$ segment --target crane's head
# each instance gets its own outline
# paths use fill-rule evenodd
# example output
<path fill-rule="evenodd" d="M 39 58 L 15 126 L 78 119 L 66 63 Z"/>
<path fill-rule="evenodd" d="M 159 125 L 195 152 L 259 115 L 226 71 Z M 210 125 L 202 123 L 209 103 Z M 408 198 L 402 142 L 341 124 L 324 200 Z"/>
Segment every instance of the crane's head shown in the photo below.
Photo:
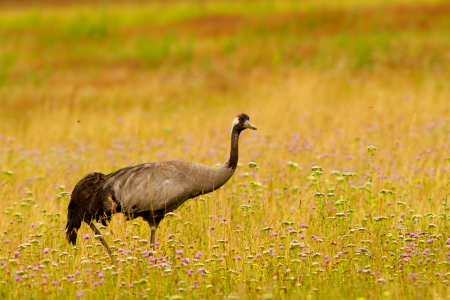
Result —
<path fill-rule="evenodd" d="M 257 130 L 257 128 L 250 123 L 249 120 L 249 116 L 243 113 L 239 113 L 233 121 L 232 125 L 232 129 L 235 128 L 241 131 L 247 129 Z"/>

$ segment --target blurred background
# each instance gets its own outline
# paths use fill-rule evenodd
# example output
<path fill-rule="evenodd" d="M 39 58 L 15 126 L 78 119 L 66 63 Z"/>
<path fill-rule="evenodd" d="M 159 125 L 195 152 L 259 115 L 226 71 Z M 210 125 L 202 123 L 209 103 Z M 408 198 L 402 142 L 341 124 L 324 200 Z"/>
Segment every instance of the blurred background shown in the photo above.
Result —
<path fill-rule="evenodd" d="M 214 132 L 227 133 L 232 120 L 237 113 L 246 112 L 259 130 L 254 136 L 269 138 L 282 145 L 293 133 L 302 135 L 304 141 L 324 145 L 330 142 L 345 148 L 346 156 L 361 146 L 353 141 L 363 139 L 360 144 L 376 143 L 390 150 L 407 138 L 410 147 L 420 142 L 423 125 L 442 122 L 441 131 L 426 135 L 434 145 L 446 139 L 446 117 L 449 111 L 450 5 L 449 1 L 429 0 L 253 1 L 3 1 L 0 6 L 0 132 L 4 139 L 31 149 L 48 149 L 61 143 L 87 142 L 96 149 L 105 149 L 116 138 L 130 137 L 149 141 L 154 138 L 175 142 L 180 136 L 213 137 Z M 188 158 L 182 153 L 168 153 L 159 155 L 165 158 Z M 206 157 L 206 164 L 224 160 L 222 156 L 209 161 Z M 152 152 L 144 160 L 157 158 Z M 167 135 L 170 130 L 177 135 Z"/>

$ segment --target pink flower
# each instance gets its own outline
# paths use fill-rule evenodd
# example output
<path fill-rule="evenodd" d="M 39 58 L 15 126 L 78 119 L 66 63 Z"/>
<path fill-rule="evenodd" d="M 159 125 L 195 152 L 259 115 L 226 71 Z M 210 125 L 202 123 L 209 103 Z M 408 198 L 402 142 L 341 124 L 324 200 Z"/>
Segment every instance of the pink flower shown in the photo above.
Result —
<path fill-rule="evenodd" d="M 204 254 L 200 251 L 199 251 L 195 254 L 195 258 L 198 259 Z"/>
<path fill-rule="evenodd" d="M 49 248 L 44 248 L 43 250 L 43 254 L 47 254 L 49 252 Z"/>
<path fill-rule="evenodd" d="M 89 234 L 85 234 L 87 235 L 84 235 L 83 239 L 87 240 L 90 239 L 90 235 Z"/>
<path fill-rule="evenodd" d="M 17 281 L 21 281 L 21 279 L 18 275 L 14 275 L 14 279 Z"/>

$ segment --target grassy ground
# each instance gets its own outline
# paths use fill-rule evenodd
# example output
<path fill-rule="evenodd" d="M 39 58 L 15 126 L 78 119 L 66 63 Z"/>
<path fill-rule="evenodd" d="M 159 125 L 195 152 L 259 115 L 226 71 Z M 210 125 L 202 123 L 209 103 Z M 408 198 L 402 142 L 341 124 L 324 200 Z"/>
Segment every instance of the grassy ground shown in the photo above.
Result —
<path fill-rule="evenodd" d="M 444 1 L 314 1 L 183 1 L 144 3 L 103 2 L 95 5 L 84 2 L 1 1 L 0 34 L 0 296 L 4 298 L 41 299 L 102 298 L 203 299 L 443 299 L 449 296 L 450 256 L 449 215 L 447 202 L 450 119 L 450 5 Z M 157 233 L 158 253 L 148 258 L 149 245 L 138 240 L 149 239 L 149 227 L 141 220 L 127 222 L 117 214 L 108 227 L 101 230 L 109 243 L 116 246 L 113 263 L 87 226 L 81 227 L 81 236 L 90 234 L 73 249 L 64 238 L 68 195 L 81 177 L 92 170 L 107 173 L 127 165 L 154 160 L 173 159 L 191 160 L 210 165 L 225 162 L 228 153 L 230 124 L 236 114 L 245 111 L 259 130 L 241 135 L 240 167 L 227 185 L 214 193 L 186 202 L 173 217 L 164 219 Z M 251 170 L 247 163 L 256 162 L 260 169 Z"/>

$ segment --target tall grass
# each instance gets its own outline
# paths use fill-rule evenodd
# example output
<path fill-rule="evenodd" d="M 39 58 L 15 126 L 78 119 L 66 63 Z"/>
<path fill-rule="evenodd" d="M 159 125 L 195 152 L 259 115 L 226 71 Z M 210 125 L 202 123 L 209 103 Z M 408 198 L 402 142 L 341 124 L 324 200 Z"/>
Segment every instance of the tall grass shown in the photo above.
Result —
<path fill-rule="evenodd" d="M 442 299 L 448 296 L 449 252 L 450 237 L 448 233 L 449 143 L 449 5 L 439 1 L 358 2 L 344 1 L 325 6 L 320 0 L 296 4 L 288 2 L 203 2 L 195 6 L 177 0 L 170 4 L 75 4 L 53 7 L 6 5 L 0 21 L 0 297 L 4 298 L 44 299 L 100 298 L 205 299 L 412 299 Z M 231 181 L 216 192 L 190 200 L 162 222 L 157 232 L 158 251 L 150 253 L 148 224 L 139 219 L 127 222 L 122 215 L 115 215 L 108 227 L 100 229 L 116 255 L 112 262 L 87 225 L 82 226 L 77 247 L 70 246 L 65 239 L 66 210 L 71 190 L 84 174 L 94 171 L 108 173 L 128 165 L 155 160 L 183 159 L 211 165 L 224 162 L 229 152 L 229 132 L 232 119 L 238 113 L 247 113 L 258 130 L 241 134 L 240 165 Z"/>

